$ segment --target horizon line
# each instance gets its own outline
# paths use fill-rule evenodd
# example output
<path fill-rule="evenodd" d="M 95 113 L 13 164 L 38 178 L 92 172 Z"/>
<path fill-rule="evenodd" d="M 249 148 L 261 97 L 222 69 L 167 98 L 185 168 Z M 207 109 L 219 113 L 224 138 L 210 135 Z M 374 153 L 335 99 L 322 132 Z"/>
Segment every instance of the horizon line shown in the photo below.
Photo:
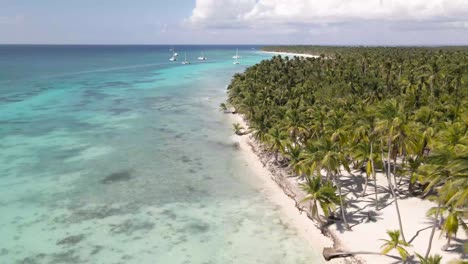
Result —
<path fill-rule="evenodd" d="M 62 43 L 0 43 L 0 46 L 232 46 L 236 45 L 241 46 L 307 46 L 330 47 L 468 47 L 468 43 L 464 44 L 393 44 L 389 45 L 381 44 L 249 44 L 251 43 L 243 44 L 225 44 L 182 44 L 138 44 L 134 43 L 130 44 L 108 43 L 82 43 L 78 44 Z"/>

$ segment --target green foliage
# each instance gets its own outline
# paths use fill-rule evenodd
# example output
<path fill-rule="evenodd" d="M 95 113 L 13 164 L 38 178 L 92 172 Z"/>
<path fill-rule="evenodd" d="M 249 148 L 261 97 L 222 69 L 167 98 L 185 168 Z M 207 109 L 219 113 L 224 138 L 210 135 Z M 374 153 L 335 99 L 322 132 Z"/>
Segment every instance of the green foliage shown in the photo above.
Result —
<path fill-rule="evenodd" d="M 233 125 L 233 129 L 235 133 L 235 134 L 239 135 L 243 135 L 244 133 L 244 129 L 245 129 L 242 125 L 238 123 L 234 123 Z"/>
<path fill-rule="evenodd" d="M 220 103 L 219 107 L 221 111 L 227 112 L 228 110 L 226 103 Z"/>
<path fill-rule="evenodd" d="M 312 178 L 309 176 L 306 177 L 306 182 L 300 185 L 300 186 L 307 194 L 301 202 L 311 201 L 311 209 L 310 207 L 312 217 L 318 221 L 321 222 L 319 215 L 317 204 L 319 204 L 326 218 L 333 212 L 340 201 L 340 197 L 336 195 L 336 189 L 330 181 L 322 181 L 321 177 L 316 177 Z"/>
<path fill-rule="evenodd" d="M 388 177 L 393 176 L 394 180 L 403 184 L 395 187 L 401 192 L 408 190 L 407 195 L 436 194 L 437 202 L 441 204 L 440 217 L 446 218 L 443 228 L 449 243 L 459 230 L 458 226 L 467 227 L 462 221 L 468 204 L 468 49 L 463 47 L 415 48 L 289 46 L 291 47 L 266 47 L 265 50 L 318 54 L 322 55 L 315 58 L 285 57 L 277 56 L 254 65 L 241 74 L 236 74 L 228 88 L 228 102 L 247 118 L 255 139 L 267 145 L 277 156 L 280 152 L 298 176 L 325 177 L 335 183 L 337 191 L 341 193 L 340 172 L 344 169 L 349 171 L 349 164 L 362 171 L 369 179 L 378 170 L 384 171 Z M 342 215 L 346 216 L 341 205 Z M 400 234 L 404 241 L 404 234 Z"/>
<path fill-rule="evenodd" d="M 435 254 L 437 255 L 431 255 L 426 258 L 421 255 L 417 253 L 416 254 L 419 260 L 420 264 L 441 264 L 442 258 L 442 256 Z"/>
<path fill-rule="evenodd" d="M 387 254 L 392 250 L 397 250 L 398 254 L 399 254 L 403 261 L 405 261 L 409 255 L 408 251 L 404 248 L 412 246 L 408 243 L 401 240 L 400 239 L 400 232 L 399 230 L 395 230 L 393 231 L 387 231 L 388 236 L 389 235 L 390 239 L 382 239 L 385 243 L 381 246 L 382 250 L 381 254 Z"/>

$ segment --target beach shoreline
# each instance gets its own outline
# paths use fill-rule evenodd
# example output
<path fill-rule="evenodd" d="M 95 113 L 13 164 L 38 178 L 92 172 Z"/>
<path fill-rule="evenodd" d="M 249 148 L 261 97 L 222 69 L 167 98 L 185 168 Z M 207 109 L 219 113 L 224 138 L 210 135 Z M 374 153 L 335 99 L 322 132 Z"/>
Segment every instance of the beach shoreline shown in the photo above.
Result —
<path fill-rule="evenodd" d="M 306 240 L 310 246 L 314 248 L 320 256 L 320 263 L 330 263 L 334 264 L 347 263 L 363 263 L 359 259 L 352 257 L 332 260 L 328 262 L 324 260 L 322 253 L 323 249 L 331 247 L 343 250 L 347 250 L 341 243 L 338 238 L 331 233 L 326 235 L 322 233 L 317 224 L 310 219 L 308 215 L 306 205 L 300 203 L 298 186 L 293 184 L 293 178 L 288 179 L 285 177 L 280 176 L 281 170 L 273 171 L 275 167 L 266 155 L 262 155 L 262 147 L 248 135 L 239 136 L 235 134 L 233 138 L 235 144 L 238 144 L 238 148 L 241 156 L 245 159 L 254 174 L 261 182 L 262 193 L 272 202 L 280 207 L 282 215 L 294 226 L 300 236 Z M 230 123 L 238 123 L 247 128 L 248 126 L 240 114 L 228 114 L 228 119 Z"/>
<path fill-rule="evenodd" d="M 363 198 L 356 192 L 348 191 L 347 200 L 351 205 L 347 210 L 348 220 L 352 226 L 352 231 L 345 231 L 339 220 L 325 229 L 325 234 L 321 232 L 316 222 L 311 220 L 308 216 L 308 205 L 300 202 L 306 194 L 299 188 L 300 180 L 286 169 L 275 164 L 270 153 L 248 134 L 243 136 L 236 135 L 235 140 L 238 145 L 240 153 L 245 159 L 253 170 L 255 175 L 263 181 L 264 187 L 268 189 L 269 199 L 281 206 L 283 214 L 287 216 L 298 231 L 318 253 L 322 253 L 323 249 L 331 247 L 341 251 L 369 251 L 377 253 L 381 251 L 382 239 L 387 239 L 386 231 L 398 229 L 397 220 L 393 200 L 388 198 L 387 193 L 379 192 L 379 200 L 387 199 L 382 202 L 381 209 L 377 211 L 372 210 L 374 195 L 369 186 L 367 195 Z M 415 197 L 399 199 L 400 210 L 404 218 L 405 233 L 411 238 L 412 246 L 408 250 L 413 253 L 424 254 L 426 250 L 432 222 L 431 218 L 425 217 L 427 210 L 436 205 L 432 202 Z M 321 255 L 321 263 L 395 263 L 396 253 L 391 251 L 388 256 L 378 255 L 356 255 L 352 257 L 333 259 L 327 262 Z M 443 258 L 443 263 L 458 259 L 466 259 L 460 251 L 441 251 L 446 241 L 443 236 L 439 236 L 440 231 L 438 229 L 433 240 L 431 254 L 440 254 Z M 228 114 L 231 124 L 238 123 L 248 130 L 248 125 L 240 114 Z M 388 180 L 379 172 L 377 186 L 384 187 Z M 344 181 L 355 181 L 356 175 L 348 175 L 343 171 Z M 467 240 L 466 235 L 460 232 L 458 238 L 462 242 Z M 370 221 L 370 215 L 374 215 L 374 219 Z"/>

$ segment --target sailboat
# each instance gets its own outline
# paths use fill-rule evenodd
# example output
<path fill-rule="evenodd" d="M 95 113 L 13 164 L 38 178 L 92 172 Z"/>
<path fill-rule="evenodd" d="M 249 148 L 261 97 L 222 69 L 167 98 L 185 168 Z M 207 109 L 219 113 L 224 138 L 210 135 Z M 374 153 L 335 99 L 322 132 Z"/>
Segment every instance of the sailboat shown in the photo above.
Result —
<path fill-rule="evenodd" d="M 185 60 L 181 63 L 184 65 L 191 64 L 189 63 L 191 62 L 187 61 L 186 52 L 185 55 Z"/>
<path fill-rule="evenodd" d="M 240 63 L 237 57 L 236 57 L 233 63 L 234 64 L 239 64 Z"/>
<path fill-rule="evenodd" d="M 236 49 L 236 55 L 231 58 L 235 59 L 239 59 L 240 57 L 238 54 L 238 49 Z"/>
<path fill-rule="evenodd" d="M 173 51 L 173 54 L 169 60 L 172 61 L 176 61 L 177 59 L 175 54 Z"/>
<path fill-rule="evenodd" d="M 202 56 L 198 57 L 198 60 L 206 60 L 207 59 L 204 55 L 202 50 L 201 55 Z"/>
<path fill-rule="evenodd" d="M 172 52 L 174 57 L 177 57 L 179 55 L 177 54 L 179 53 L 175 52 L 175 48 L 173 47 L 168 50 Z"/>
<path fill-rule="evenodd" d="M 175 55 L 173 54 L 175 53 L 172 53 L 172 57 L 168 60 L 172 61 L 176 61 L 177 59 Z"/>

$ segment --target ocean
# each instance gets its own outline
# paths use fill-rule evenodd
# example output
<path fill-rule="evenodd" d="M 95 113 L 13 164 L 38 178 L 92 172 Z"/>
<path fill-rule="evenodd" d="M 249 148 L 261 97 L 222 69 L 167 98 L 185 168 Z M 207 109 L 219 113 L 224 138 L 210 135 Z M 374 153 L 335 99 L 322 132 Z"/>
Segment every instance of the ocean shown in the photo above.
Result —
<path fill-rule="evenodd" d="M 319 256 L 288 222 L 283 221 L 278 206 L 269 201 L 258 189 L 256 177 L 233 145 L 231 124 L 217 106 L 226 99 L 226 87 L 234 74 L 272 55 L 259 53 L 257 46 L 174 46 L 179 55 L 177 62 L 169 62 L 171 46 L 114 46 L 0 45 L 0 263 L 167 263 L 171 264 L 264 263 L 319 263 Z M 232 57 L 239 48 L 240 65 L 234 65 Z M 185 53 L 192 64 L 182 65 Z M 196 59 L 203 51 L 206 61 Z"/>

